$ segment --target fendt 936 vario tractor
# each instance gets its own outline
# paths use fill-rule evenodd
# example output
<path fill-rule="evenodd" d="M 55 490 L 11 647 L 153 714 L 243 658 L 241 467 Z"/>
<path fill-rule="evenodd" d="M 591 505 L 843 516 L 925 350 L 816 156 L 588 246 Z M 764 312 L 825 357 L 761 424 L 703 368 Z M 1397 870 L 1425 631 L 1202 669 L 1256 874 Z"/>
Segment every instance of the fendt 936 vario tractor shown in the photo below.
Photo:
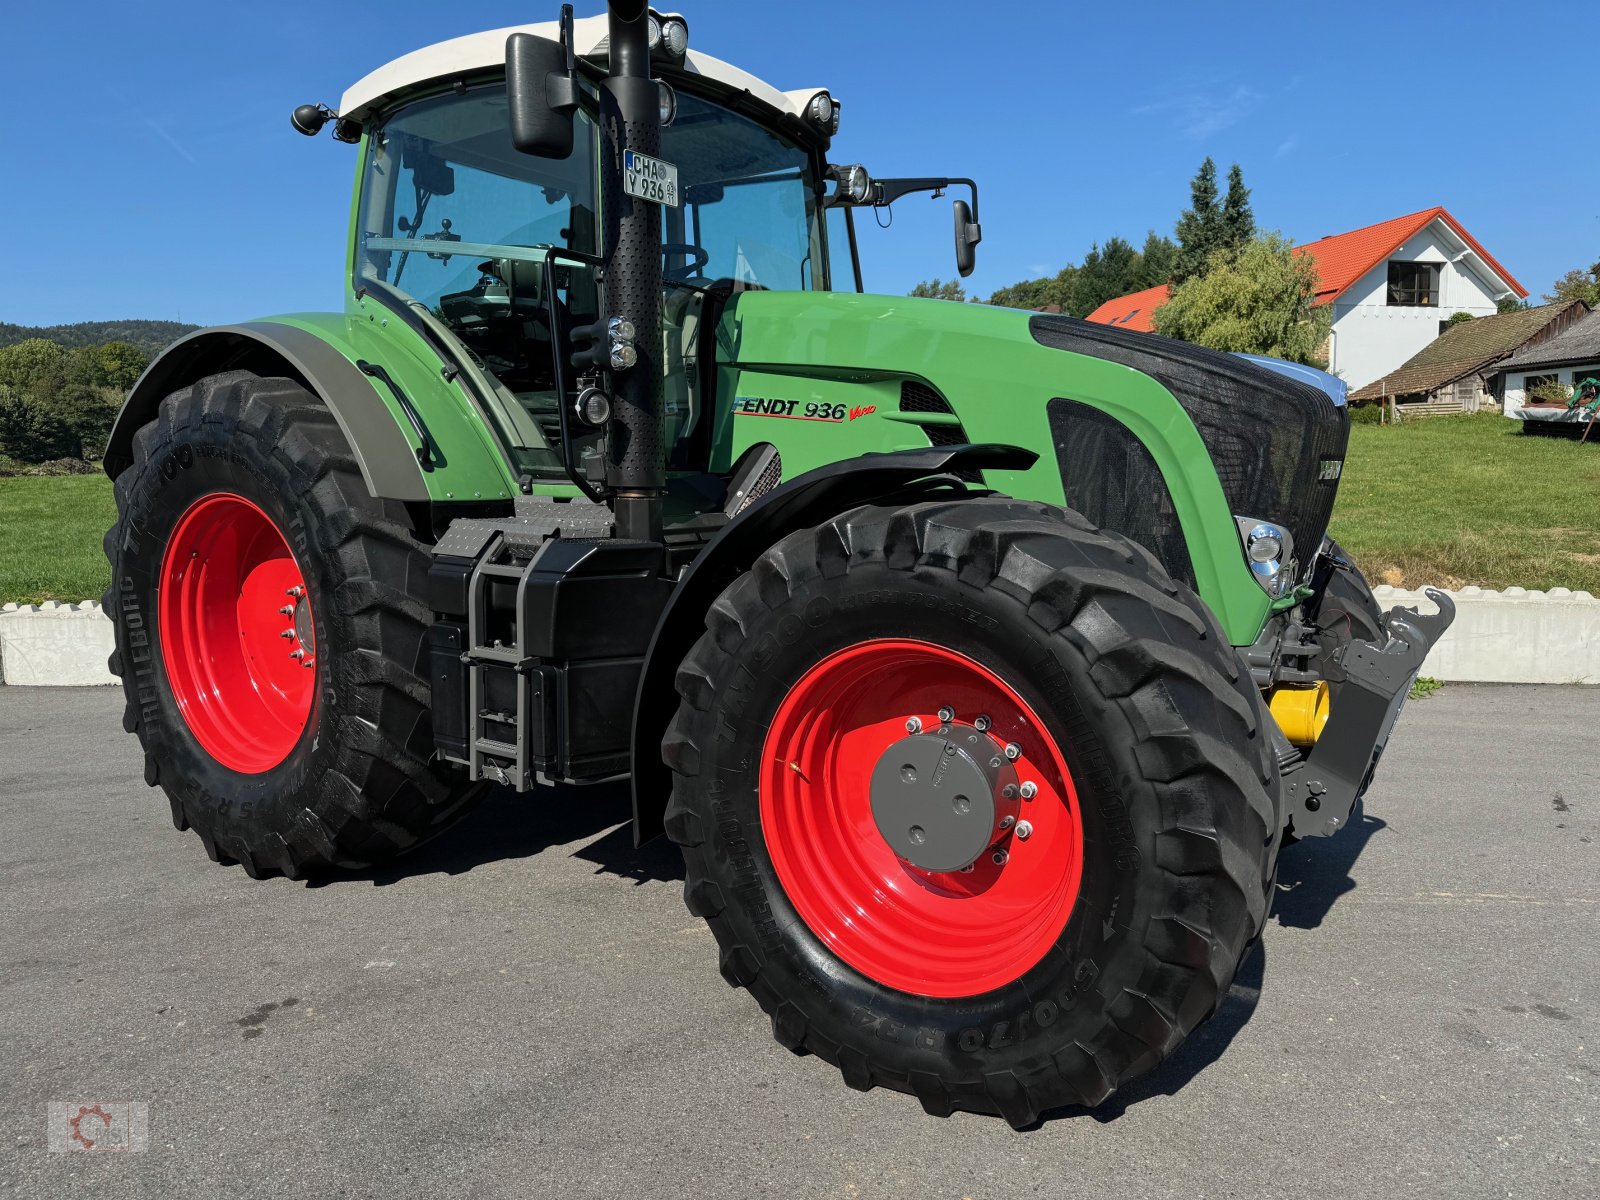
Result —
<path fill-rule="evenodd" d="M 396 856 L 446 828 L 492 783 L 522 791 L 632 777 L 636 838 L 668 834 L 686 858 L 686 903 L 715 933 L 723 977 L 755 995 L 781 1044 L 835 1063 L 849 1086 L 913 1092 L 930 1112 L 994 1111 L 1021 1127 L 1052 1106 L 1095 1103 L 1166 1055 L 1217 1006 L 1267 915 L 1281 845 L 1338 830 L 1369 780 L 1412 678 L 1452 613 L 1379 612 L 1354 567 L 1325 536 L 1348 438 L 1343 385 L 1322 373 L 1046 314 L 861 293 L 852 211 L 951 187 L 961 273 L 980 239 L 976 186 L 958 178 L 881 179 L 828 158 L 841 104 L 824 88 L 784 92 L 692 48 L 684 18 L 613 0 L 606 15 L 458 38 L 402 57 L 356 83 L 337 110 L 306 104 L 293 123 L 358 147 L 343 313 L 298 313 L 198 332 L 170 347 L 132 391 L 105 455 L 121 514 L 107 541 L 127 729 L 143 742 L 146 776 L 215 861 L 296 877 Z"/>

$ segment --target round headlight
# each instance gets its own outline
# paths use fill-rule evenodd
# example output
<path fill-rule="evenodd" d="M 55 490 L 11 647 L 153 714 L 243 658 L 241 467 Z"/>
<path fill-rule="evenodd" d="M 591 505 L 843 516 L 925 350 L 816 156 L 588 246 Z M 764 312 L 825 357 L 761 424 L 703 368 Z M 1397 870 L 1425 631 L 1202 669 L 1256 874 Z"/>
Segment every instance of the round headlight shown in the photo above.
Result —
<path fill-rule="evenodd" d="M 636 346 L 630 342 L 614 342 L 610 349 L 610 365 L 613 371 L 620 371 L 630 369 L 637 363 L 638 353 Z"/>
<path fill-rule="evenodd" d="M 1282 532 L 1271 526 L 1263 524 L 1252 529 L 1247 540 L 1247 554 L 1252 561 L 1258 563 L 1270 563 L 1280 559 L 1283 549 Z"/>
<path fill-rule="evenodd" d="M 603 392 L 596 388 L 588 388 L 578 397 L 576 408 L 579 419 L 592 426 L 602 426 L 611 417 L 611 407 L 609 399 Z"/>
<path fill-rule="evenodd" d="M 615 316 L 608 319 L 608 334 L 615 342 L 632 343 L 637 337 L 636 328 L 632 321 L 620 316 Z"/>
<path fill-rule="evenodd" d="M 661 43 L 663 35 L 662 24 L 652 12 L 648 17 L 648 44 L 650 51 L 654 52 Z"/>
<path fill-rule="evenodd" d="M 851 204 L 864 204 L 869 200 L 871 193 L 871 179 L 865 167 L 859 163 L 837 168 L 835 173 L 840 197 Z"/>
<path fill-rule="evenodd" d="M 831 126 L 833 111 L 833 103 L 828 91 L 819 91 L 809 101 L 807 107 L 807 115 L 810 120 L 819 127 L 826 130 Z"/>
<path fill-rule="evenodd" d="M 681 19 L 673 17 L 664 21 L 662 28 L 662 39 L 669 54 L 680 59 L 686 54 L 688 43 L 688 32 L 686 23 Z"/>
<path fill-rule="evenodd" d="M 675 118 L 677 105 L 675 91 L 664 81 L 658 81 L 658 90 L 659 94 L 658 109 L 659 122 L 662 127 L 670 126 Z"/>

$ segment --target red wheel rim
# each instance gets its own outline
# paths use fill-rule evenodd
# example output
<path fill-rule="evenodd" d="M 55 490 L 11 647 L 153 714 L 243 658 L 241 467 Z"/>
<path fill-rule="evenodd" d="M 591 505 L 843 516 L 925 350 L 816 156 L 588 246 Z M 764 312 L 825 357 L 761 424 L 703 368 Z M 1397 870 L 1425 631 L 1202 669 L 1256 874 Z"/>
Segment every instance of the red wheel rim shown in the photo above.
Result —
<path fill-rule="evenodd" d="M 234 771 L 255 775 L 274 768 L 288 756 L 307 726 L 315 693 L 315 640 L 304 576 L 279 528 L 257 504 L 232 493 L 215 493 L 196 501 L 181 516 L 168 543 L 160 573 L 159 614 L 162 659 L 178 708 L 194 737 L 214 759 Z"/>
<path fill-rule="evenodd" d="M 807 926 L 843 960 L 881 984 L 926 997 L 961 997 L 983 993 L 1018 979 L 1057 942 L 1075 904 L 1082 871 L 1082 826 L 1072 777 L 1058 748 L 1032 707 L 994 672 L 964 655 L 919 641 L 883 639 L 863 642 L 834 653 L 809 669 L 784 698 L 767 733 L 760 773 L 760 810 L 766 846 L 784 891 Z M 925 872 L 898 856 L 880 832 L 871 810 L 869 779 L 882 754 L 907 735 L 908 719 L 934 729 L 945 705 L 962 724 L 987 715 L 997 750 L 1011 742 L 1021 751 L 1014 763 L 1018 778 L 1035 784 L 1037 792 L 1021 803 L 1021 816 L 1032 828 L 1025 841 L 1012 832 L 981 854 L 968 872 Z M 1004 850 L 1004 862 L 996 862 L 992 850 Z"/>

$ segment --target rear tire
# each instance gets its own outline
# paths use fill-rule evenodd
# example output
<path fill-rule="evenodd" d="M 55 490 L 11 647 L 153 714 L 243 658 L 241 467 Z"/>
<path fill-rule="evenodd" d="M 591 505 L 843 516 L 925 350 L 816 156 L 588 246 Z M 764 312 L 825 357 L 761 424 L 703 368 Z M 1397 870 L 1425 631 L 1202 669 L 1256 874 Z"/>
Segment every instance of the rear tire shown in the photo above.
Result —
<path fill-rule="evenodd" d="M 665 828 L 686 855 L 685 901 L 714 931 L 726 982 L 749 989 L 769 1016 L 778 1042 L 834 1063 L 852 1088 L 884 1086 L 916 1095 L 930 1113 L 993 1112 L 1022 1128 L 1055 1106 L 1100 1104 L 1116 1087 L 1157 1064 L 1218 1006 L 1267 910 L 1278 845 L 1277 781 L 1258 690 L 1206 608 L 1139 546 L 1059 508 L 996 497 L 853 511 L 778 542 L 719 598 L 676 680 L 682 701 L 663 744 L 674 782 Z M 1052 751 L 1063 766 L 1065 787 L 1041 789 L 1023 812 L 1035 829 L 1025 845 L 1010 834 L 997 883 L 984 878 L 992 847 L 978 853 L 972 873 L 918 871 L 884 845 L 891 835 L 861 811 L 860 737 L 901 738 L 907 710 L 938 723 L 917 665 L 885 660 L 887 676 L 843 676 L 786 742 L 793 701 L 839 663 L 885 649 L 969 662 L 968 681 L 1014 707 L 1023 758 L 1036 773 Z M 1047 944 L 1023 943 L 999 908 L 962 908 L 990 895 L 1054 827 L 1060 875 L 1032 867 Z M 919 939 L 896 908 L 949 914 L 949 937 L 930 925 Z M 973 956 L 988 949 L 967 911 L 995 921 L 993 978 Z M 1057 901 L 1077 829 L 1076 891 L 1064 910 Z M 826 897 L 841 888 L 861 903 L 830 926 Z M 827 827 L 834 809 L 859 833 L 860 854 Z M 815 751 L 832 724 L 845 740 L 831 762 Z M 798 809 L 781 808 L 782 781 L 797 776 Z M 921 947 L 930 948 L 923 986 L 910 982 Z"/>
<path fill-rule="evenodd" d="M 165 789 L 177 829 L 194 828 L 214 862 L 238 862 L 254 878 L 275 870 L 294 878 L 328 867 L 364 867 L 406 851 L 452 824 L 483 791 L 434 759 L 426 662 L 428 550 L 413 537 L 402 505 L 372 498 L 329 409 L 295 381 L 233 372 L 213 376 L 169 396 L 133 440 L 133 463 L 115 479 L 119 519 L 104 541 L 114 580 L 103 607 L 115 622 L 116 647 L 108 665 L 124 681 L 125 725 L 144 745 L 146 782 Z"/>

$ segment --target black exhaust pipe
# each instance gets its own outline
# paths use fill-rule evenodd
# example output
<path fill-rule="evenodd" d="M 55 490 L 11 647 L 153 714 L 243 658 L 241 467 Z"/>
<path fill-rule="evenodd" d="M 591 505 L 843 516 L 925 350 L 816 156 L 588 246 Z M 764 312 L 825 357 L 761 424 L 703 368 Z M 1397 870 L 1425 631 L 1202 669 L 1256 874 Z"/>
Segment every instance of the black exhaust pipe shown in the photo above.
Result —
<path fill-rule="evenodd" d="M 624 150 L 660 157 L 659 90 L 651 74 L 647 3 L 643 0 L 610 0 L 609 5 L 609 71 L 600 98 L 604 254 L 608 315 L 630 321 L 636 331 L 637 362 L 631 368 L 614 374 L 613 414 L 608 442 L 607 481 L 614 494 L 618 537 L 659 542 L 662 536 L 662 500 L 666 479 L 661 336 L 661 215 L 657 204 L 628 195 L 623 188 Z"/>

